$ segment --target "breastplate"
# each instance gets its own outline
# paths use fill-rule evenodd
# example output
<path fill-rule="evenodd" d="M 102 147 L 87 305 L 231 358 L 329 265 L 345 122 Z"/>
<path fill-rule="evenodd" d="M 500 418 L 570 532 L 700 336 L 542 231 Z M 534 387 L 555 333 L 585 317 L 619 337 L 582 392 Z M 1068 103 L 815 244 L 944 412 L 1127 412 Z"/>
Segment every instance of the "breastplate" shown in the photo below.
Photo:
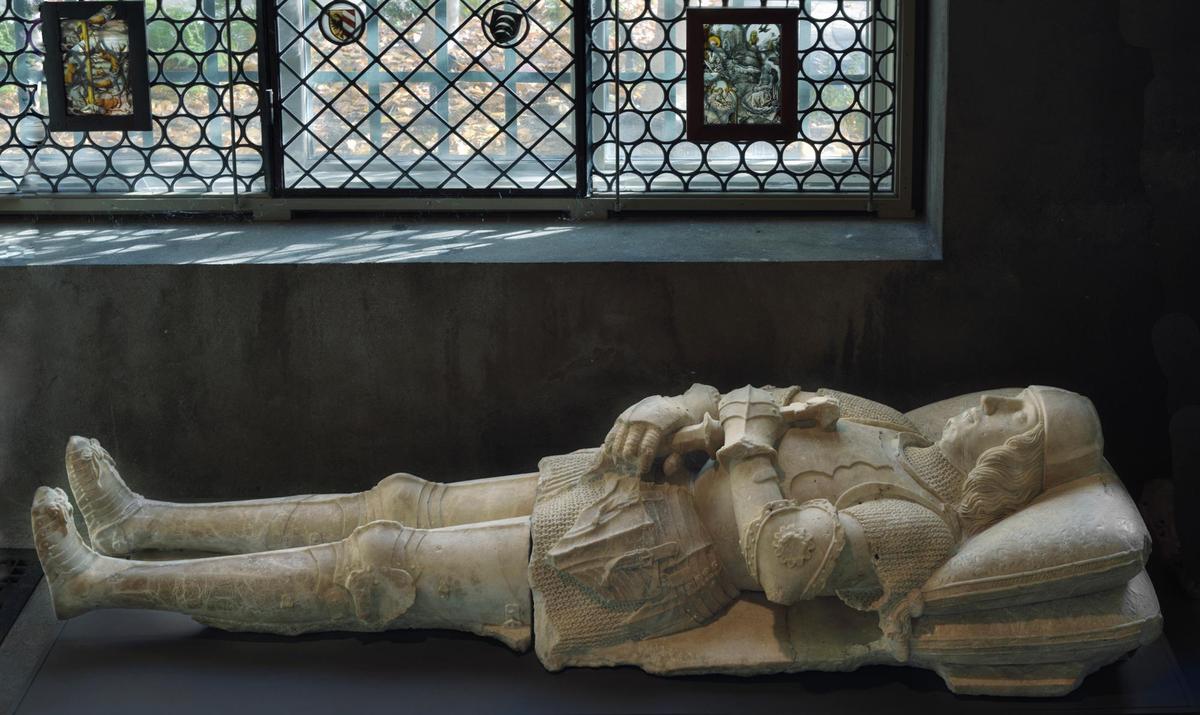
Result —
<path fill-rule="evenodd" d="M 784 493 L 798 502 L 814 499 L 826 499 L 840 507 L 849 505 L 838 503 L 848 498 L 855 502 L 889 496 L 924 502 L 933 497 L 905 472 L 896 462 L 896 431 L 841 420 L 836 430 L 792 429 L 785 433 L 777 447 L 779 472 Z"/>

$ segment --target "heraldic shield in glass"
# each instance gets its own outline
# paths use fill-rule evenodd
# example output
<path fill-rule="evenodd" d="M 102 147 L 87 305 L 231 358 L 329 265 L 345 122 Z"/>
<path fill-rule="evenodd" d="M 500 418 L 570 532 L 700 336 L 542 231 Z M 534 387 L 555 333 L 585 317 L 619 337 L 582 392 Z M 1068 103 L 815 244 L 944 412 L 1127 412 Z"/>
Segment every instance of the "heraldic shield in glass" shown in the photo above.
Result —
<path fill-rule="evenodd" d="M 336 45 L 346 45 L 357 41 L 362 35 L 366 25 L 363 10 L 358 6 L 350 2 L 340 0 L 327 5 L 322 9 L 319 21 L 319 27 L 321 32 L 327 40 Z"/>
<path fill-rule="evenodd" d="M 147 77 L 147 61 L 143 7 L 143 2 L 48 2 L 42 4 L 43 32 L 46 49 L 46 76 L 51 130 L 85 131 L 100 130 L 138 130 L 150 128 Z"/>

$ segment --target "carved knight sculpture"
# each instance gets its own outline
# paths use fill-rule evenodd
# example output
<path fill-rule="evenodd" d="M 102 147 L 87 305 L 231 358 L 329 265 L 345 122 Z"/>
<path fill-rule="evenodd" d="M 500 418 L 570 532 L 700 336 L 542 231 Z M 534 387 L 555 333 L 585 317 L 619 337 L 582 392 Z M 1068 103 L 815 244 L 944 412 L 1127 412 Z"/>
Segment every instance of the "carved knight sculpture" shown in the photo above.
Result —
<path fill-rule="evenodd" d="M 849 670 L 870 662 L 933 667 L 957 693 L 1059 695 L 1075 688 L 1087 673 L 1154 639 L 1162 628 L 1159 608 L 1143 567 L 1149 544 L 1145 526 L 1103 457 L 1100 422 L 1089 400 L 1072 392 L 1040 386 L 956 398 L 905 413 L 839 391 L 744 387 L 725 394 L 697 384 L 679 397 L 648 397 L 621 414 L 601 448 L 542 459 L 537 473 L 444 484 L 396 473 L 364 493 L 184 505 L 147 499 L 127 488 L 108 453 L 94 440 L 71 438 L 66 455 L 69 482 L 89 532 L 90 546 L 76 532 L 66 493 L 43 486 L 35 497 L 32 515 L 36 544 L 61 619 L 99 608 L 128 607 L 179 611 L 220 629 L 283 633 L 448 627 L 493 637 L 520 651 L 533 646 L 546 668 L 633 664 L 655 673 L 775 673 L 810 669 Z M 125 558 L 149 550 L 182 550 L 226 555 L 166 561 Z"/>

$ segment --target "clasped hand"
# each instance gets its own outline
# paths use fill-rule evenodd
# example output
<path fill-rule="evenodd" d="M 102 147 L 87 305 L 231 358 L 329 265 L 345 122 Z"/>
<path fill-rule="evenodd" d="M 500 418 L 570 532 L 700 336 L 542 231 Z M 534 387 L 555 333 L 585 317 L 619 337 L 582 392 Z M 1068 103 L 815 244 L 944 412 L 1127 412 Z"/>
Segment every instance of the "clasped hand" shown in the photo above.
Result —
<path fill-rule="evenodd" d="M 627 409 L 618 417 L 603 443 L 602 456 L 616 469 L 641 476 L 647 473 L 667 440 L 688 421 L 688 413 L 675 399 L 657 395 L 644 399 Z"/>

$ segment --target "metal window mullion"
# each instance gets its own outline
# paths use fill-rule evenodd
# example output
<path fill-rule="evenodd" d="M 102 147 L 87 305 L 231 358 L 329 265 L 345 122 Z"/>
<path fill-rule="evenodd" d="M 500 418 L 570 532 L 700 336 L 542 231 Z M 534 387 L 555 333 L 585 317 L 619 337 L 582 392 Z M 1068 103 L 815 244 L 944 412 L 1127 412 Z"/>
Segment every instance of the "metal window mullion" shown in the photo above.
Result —
<path fill-rule="evenodd" d="M 234 200 L 236 204 L 239 194 L 238 187 L 239 177 L 237 169 L 237 148 L 239 141 L 233 103 L 233 88 L 236 82 L 236 77 L 232 52 L 233 47 L 232 34 L 232 19 L 233 11 L 229 4 L 237 0 L 225 0 L 225 12 L 224 25 L 226 41 L 225 51 L 230 89 L 228 118 L 230 122 L 230 143 L 227 166 L 231 174 Z"/>
<path fill-rule="evenodd" d="M 590 69 L 591 55 L 590 32 L 591 0 L 570 0 L 571 20 L 574 24 L 573 43 L 574 75 L 572 83 L 573 95 L 571 105 L 575 114 L 574 145 L 576 194 L 581 197 L 590 196 L 592 164 L 591 157 L 591 114 Z"/>
<path fill-rule="evenodd" d="M 603 84 L 604 79 L 611 71 L 611 59 L 605 55 L 605 49 L 594 43 L 596 29 L 610 13 L 611 7 L 609 1 L 604 2 L 599 18 L 591 16 L 590 7 L 590 0 L 577 0 L 588 4 L 589 9 L 587 19 L 584 50 L 589 54 L 588 71 L 581 80 L 587 96 L 589 117 L 588 121 L 589 129 L 587 133 L 580 141 L 585 143 L 588 157 L 589 171 L 587 177 L 587 196 L 595 195 L 594 185 L 597 177 L 605 178 L 605 168 L 596 164 L 591 129 L 599 114 L 599 119 L 605 123 L 606 128 L 602 140 L 607 138 L 607 120 L 602 106 L 599 110 L 592 101 L 596 89 Z M 595 77 L 591 64 L 591 55 L 594 50 L 604 62 L 606 70 L 600 77 Z M 608 187 L 608 183 L 605 179 L 605 186 Z"/>
<path fill-rule="evenodd" d="M 367 72 L 366 82 L 368 99 L 374 106 L 369 115 L 369 130 L 371 146 L 375 147 L 382 141 L 381 100 L 380 82 L 378 76 L 380 72 L 375 69 L 377 63 L 372 63 Z M 381 56 L 379 52 L 380 33 L 377 18 L 373 17 L 367 22 L 366 33 L 366 44 L 377 57 Z M 381 6 L 377 6 L 376 16 Z M 383 0 L 384 4 L 389 0 Z"/>
<path fill-rule="evenodd" d="M 239 0 L 243 2 L 254 2 L 256 7 L 259 75 L 266 78 L 266 90 L 259 89 L 265 106 L 261 119 L 262 135 L 263 165 L 266 169 L 265 189 L 272 196 L 279 196 L 287 183 L 284 174 L 284 148 L 282 136 L 282 118 L 280 92 L 282 58 L 276 48 L 278 44 L 278 29 L 280 20 L 277 0 Z"/>
<path fill-rule="evenodd" d="M 448 3 L 458 0 L 436 0 L 434 18 L 440 43 L 435 53 L 435 68 L 441 76 L 441 80 L 445 85 L 435 98 L 435 114 L 448 128 L 449 124 L 449 109 L 450 69 L 449 40 L 453 38 L 448 27 Z M 445 157 L 449 143 L 443 141 L 448 135 L 439 132 L 439 139 L 432 145 L 435 151 Z"/>
<path fill-rule="evenodd" d="M 878 74 L 877 61 L 877 39 L 876 24 L 878 20 L 877 13 L 881 12 L 880 0 L 870 0 L 868 19 L 868 30 L 870 45 L 868 79 L 869 87 L 868 96 L 869 100 L 868 115 L 868 168 L 867 183 L 868 187 L 867 204 L 868 213 L 874 210 L 875 180 L 875 141 L 877 132 L 876 121 L 876 78 Z"/>
<path fill-rule="evenodd" d="M 613 11 L 614 42 L 613 65 L 613 84 L 614 88 L 613 107 L 614 155 L 613 187 L 615 191 L 615 210 L 619 212 L 621 208 L 621 188 L 622 148 L 620 132 L 620 117 L 622 108 L 620 103 L 621 91 L 620 56 L 623 49 L 619 0 L 611 0 Z"/>

